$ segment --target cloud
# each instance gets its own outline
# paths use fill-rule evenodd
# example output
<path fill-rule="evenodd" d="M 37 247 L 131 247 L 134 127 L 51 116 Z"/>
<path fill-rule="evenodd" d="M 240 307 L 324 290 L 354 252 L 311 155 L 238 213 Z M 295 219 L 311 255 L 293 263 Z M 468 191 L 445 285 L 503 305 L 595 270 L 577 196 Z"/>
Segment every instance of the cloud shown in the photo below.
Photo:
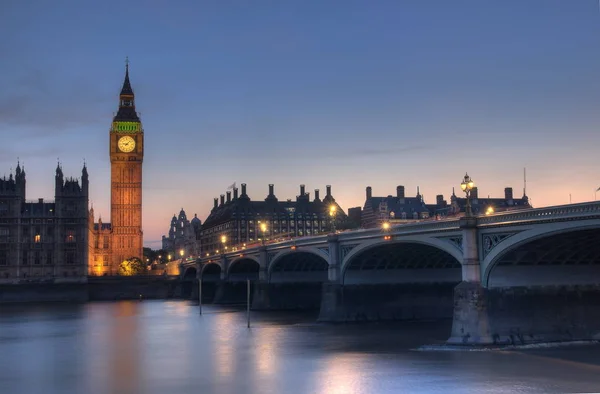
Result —
<path fill-rule="evenodd" d="M 382 156 L 393 155 L 403 153 L 409 153 L 413 152 L 422 151 L 430 148 L 424 145 L 414 145 L 416 146 L 411 146 L 399 148 L 391 147 L 374 148 L 370 147 L 360 147 L 352 150 L 348 152 L 336 152 L 340 156 L 354 156 L 367 157 Z"/>
<path fill-rule="evenodd" d="M 52 78 L 52 70 L 44 71 L 34 68 L 27 68 L 19 71 L 18 76 L 12 80 L 0 81 L 4 86 L 3 91 L 0 95 L 0 125 L 23 128 L 26 136 L 46 136 L 60 134 L 67 132 L 74 127 L 101 121 L 106 121 L 106 116 L 104 103 L 113 98 L 95 87 L 94 85 L 80 77 L 67 78 L 66 84 Z"/>
<path fill-rule="evenodd" d="M 27 150 L 26 157 L 34 157 L 38 158 L 43 157 L 57 157 L 62 152 L 56 147 L 43 147 L 39 148 L 32 148 Z M 11 147 L 5 145 L 0 147 L 0 162 L 12 162 L 16 161 L 19 156 L 19 152 Z M 21 150 L 21 160 L 25 159 Z"/>

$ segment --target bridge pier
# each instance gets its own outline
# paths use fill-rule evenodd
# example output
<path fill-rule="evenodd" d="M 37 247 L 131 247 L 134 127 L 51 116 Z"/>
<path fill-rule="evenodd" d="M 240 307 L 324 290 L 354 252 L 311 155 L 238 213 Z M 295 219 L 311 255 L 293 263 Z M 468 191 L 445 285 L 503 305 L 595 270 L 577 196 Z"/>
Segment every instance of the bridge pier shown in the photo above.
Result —
<path fill-rule="evenodd" d="M 473 217 L 465 217 L 460 219 L 459 224 L 462 230 L 462 247 L 463 251 L 462 272 L 462 282 L 454 288 L 454 302 L 453 321 L 451 335 L 447 342 L 451 344 L 489 344 L 494 342 L 490 333 L 487 297 L 487 290 L 481 286 L 481 273 L 477 232 L 477 219 Z"/>
<path fill-rule="evenodd" d="M 483 288 L 478 283 L 462 282 L 455 290 L 455 304 L 452 334 L 447 343 L 471 345 L 502 344 L 517 345 L 540 342 L 547 342 L 600 339 L 600 285 L 574 286 L 535 286 L 529 287 Z"/>
<path fill-rule="evenodd" d="M 219 304 L 223 305 L 232 304 L 245 304 L 247 298 L 246 287 L 247 285 L 245 281 L 219 281 L 216 286 L 215 295 L 213 300 L 213 304 Z"/>
<path fill-rule="evenodd" d="M 346 321 L 346 315 L 344 305 L 344 286 L 338 283 L 327 282 L 322 284 L 321 306 L 318 321 L 323 322 L 341 322 Z"/>
<path fill-rule="evenodd" d="M 270 310 L 270 304 L 269 283 L 265 281 L 257 281 L 254 285 L 252 300 L 252 310 Z"/>
<path fill-rule="evenodd" d="M 197 279 L 193 281 L 192 282 L 192 287 L 191 291 L 190 300 L 196 301 L 199 300 L 199 292 L 198 279 Z"/>
<path fill-rule="evenodd" d="M 454 305 L 452 331 L 447 343 L 452 344 L 489 344 L 494 342 L 490 332 L 487 297 L 487 290 L 481 284 L 481 272 L 479 254 L 477 223 L 477 217 L 464 217 L 460 219 L 459 225 L 462 230 L 462 248 L 463 252 L 462 271 L 462 282 L 454 288 Z"/>
<path fill-rule="evenodd" d="M 473 282 L 463 281 L 454 288 L 454 302 L 453 321 L 451 335 L 447 342 L 450 344 L 476 344 L 480 345 L 493 343 L 489 321 L 487 295 L 487 289 L 483 288 L 479 282 Z"/>

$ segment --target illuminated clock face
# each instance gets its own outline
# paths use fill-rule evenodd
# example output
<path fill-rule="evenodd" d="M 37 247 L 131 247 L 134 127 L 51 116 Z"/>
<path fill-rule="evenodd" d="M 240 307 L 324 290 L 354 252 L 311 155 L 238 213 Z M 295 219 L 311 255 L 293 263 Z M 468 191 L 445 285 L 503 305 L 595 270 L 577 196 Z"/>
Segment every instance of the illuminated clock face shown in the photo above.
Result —
<path fill-rule="evenodd" d="M 126 153 L 131 152 L 134 150 L 135 146 L 135 141 L 132 137 L 128 136 L 122 136 L 118 141 L 118 146 L 119 150 Z"/>

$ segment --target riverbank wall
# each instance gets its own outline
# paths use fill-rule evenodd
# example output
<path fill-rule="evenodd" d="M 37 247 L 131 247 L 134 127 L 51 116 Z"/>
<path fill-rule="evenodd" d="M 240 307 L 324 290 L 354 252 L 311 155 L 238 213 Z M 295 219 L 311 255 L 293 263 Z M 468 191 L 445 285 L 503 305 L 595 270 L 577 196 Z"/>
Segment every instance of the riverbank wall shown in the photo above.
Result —
<path fill-rule="evenodd" d="M 22 283 L 0 284 L 0 304 L 47 302 L 67 302 L 108 301 L 135 299 L 160 299 L 179 298 L 181 291 L 179 277 L 166 277 L 144 276 L 142 277 L 90 277 L 79 282 L 64 282 L 54 283 L 50 282 L 32 283 Z"/>

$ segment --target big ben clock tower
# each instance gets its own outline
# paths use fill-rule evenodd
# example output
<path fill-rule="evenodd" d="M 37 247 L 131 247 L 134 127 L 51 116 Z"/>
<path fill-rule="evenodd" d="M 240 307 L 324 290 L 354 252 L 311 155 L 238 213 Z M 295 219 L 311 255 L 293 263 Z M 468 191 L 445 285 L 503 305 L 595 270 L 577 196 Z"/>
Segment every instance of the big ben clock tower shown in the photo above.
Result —
<path fill-rule="evenodd" d="M 111 263 L 113 270 L 118 268 L 122 261 L 134 257 L 143 259 L 142 204 L 142 166 L 144 150 L 144 135 L 140 119 L 135 109 L 135 99 L 129 78 L 129 71 L 127 62 L 125 78 L 120 94 L 119 110 L 113 120 L 109 135 L 109 150 L 111 165 L 111 250 Z"/>

